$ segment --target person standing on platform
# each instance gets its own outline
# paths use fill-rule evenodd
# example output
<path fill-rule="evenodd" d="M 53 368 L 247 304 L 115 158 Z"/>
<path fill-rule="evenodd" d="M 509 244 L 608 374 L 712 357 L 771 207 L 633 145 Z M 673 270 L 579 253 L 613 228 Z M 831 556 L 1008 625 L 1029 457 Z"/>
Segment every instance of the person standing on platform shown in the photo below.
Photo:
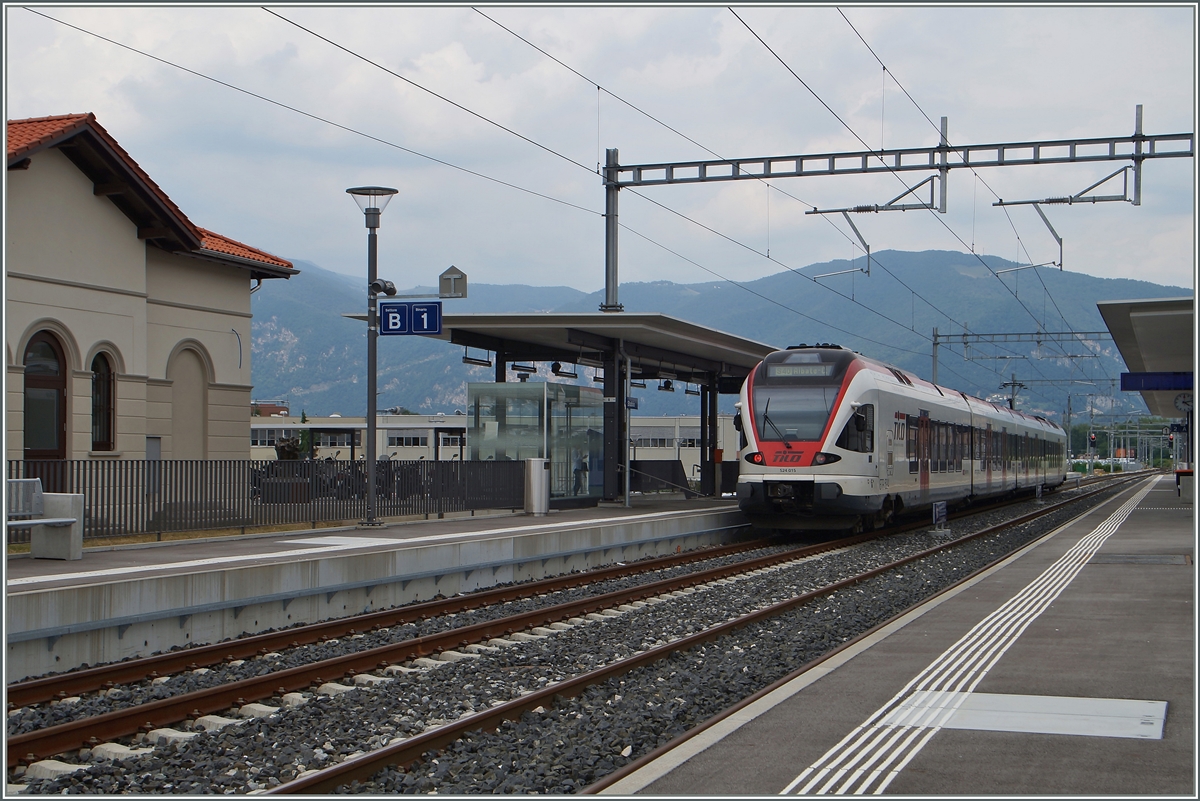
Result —
<path fill-rule="evenodd" d="M 573 469 L 574 481 L 572 494 L 577 496 L 585 486 L 585 482 L 587 467 L 586 461 L 580 452 L 576 450 L 573 457 Z"/>

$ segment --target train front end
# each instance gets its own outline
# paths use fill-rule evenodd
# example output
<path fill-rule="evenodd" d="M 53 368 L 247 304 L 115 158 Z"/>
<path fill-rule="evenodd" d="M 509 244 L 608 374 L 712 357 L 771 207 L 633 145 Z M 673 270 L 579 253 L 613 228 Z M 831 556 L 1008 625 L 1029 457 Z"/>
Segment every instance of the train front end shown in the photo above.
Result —
<path fill-rule="evenodd" d="M 756 527 L 791 530 L 852 530 L 878 515 L 884 497 L 873 479 L 879 471 L 874 453 L 873 408 L 869 403 L 868 380 L 862 359 L 852 352 L 833 346 L 800 347 L 769 354 L 750 374 L 743 385 L 735 425 L 740 433 L 738 494 L 739 506 Z"/>

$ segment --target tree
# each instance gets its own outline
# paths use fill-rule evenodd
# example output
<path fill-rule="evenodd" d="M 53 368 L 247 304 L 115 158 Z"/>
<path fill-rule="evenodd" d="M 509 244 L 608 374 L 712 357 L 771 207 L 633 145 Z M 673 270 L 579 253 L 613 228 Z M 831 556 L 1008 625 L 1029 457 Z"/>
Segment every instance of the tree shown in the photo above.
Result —
<path fill-rule="evenodd" d="M 301 429 L 298 442 L 300 454 L 307 456 L 311 451 L 313 458 L 316 458 L 316 451 L 313 447 L 311 430 L 307 429 Z M 308 419 L 305 411 L 302 407 L 302 412 L 300 422 L 303 425 L 308 423 Z"/>

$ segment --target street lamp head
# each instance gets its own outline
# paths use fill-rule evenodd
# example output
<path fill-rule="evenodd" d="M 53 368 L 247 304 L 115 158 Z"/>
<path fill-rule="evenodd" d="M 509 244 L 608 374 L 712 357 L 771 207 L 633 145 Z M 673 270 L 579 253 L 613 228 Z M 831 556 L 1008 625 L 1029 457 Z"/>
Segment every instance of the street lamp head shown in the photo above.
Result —
<path fill-rule="evenodd" d="M 371 228 L 378 228 L 380 215 L 391 199 L 399 191 L 393 188 L 374 186 L 347 188 L 347 193 L 351 194 L 355 201 L 366 216 L 366 227 Z"/>

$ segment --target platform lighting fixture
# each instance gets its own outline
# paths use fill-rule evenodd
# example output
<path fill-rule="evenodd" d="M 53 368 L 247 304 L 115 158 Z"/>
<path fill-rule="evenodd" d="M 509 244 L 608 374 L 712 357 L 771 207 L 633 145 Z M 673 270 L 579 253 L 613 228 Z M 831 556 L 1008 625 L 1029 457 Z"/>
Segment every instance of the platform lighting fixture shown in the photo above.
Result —
<path fill-rule="evenodd" d="M 698 385 L 693 389 L 690 383 L 685 385 L 685 389 L 684 391 L 686 395 L 700 396 L 701 392 Z"/>
<path fill-rule="evenodd" d="M 658 388 L 659 391 L 670 392 L 674 392 L 674 385 L 671 379 L 664 379 L 660 381 Z"/>
<path fill-rule="evenodd" d="M 462 363 L 472 365 L 487 367 L 491 367 L 493 364 L 491 360 L 490 351 L 487 351 L 488 355 L 486 359 L 470 356 L 466 347 L 464 347 L 464 355 L 462 358 Z"/>
<path fill-rule="evenodd" d="M 368 231 L 368 298 L 367 319 L 368 325 L 367 352 L 366 466 L 367 499 L 366 515 L 362 525 L 377 526 L 382 524 L 376 517 L 376 498 L 377 356 L 378 323 L 376 301 L 379 293 L 394 295 L 397 291 L 391 282 L 380 280 L 378 276 L 378 254 L 377 231 L 379 227 L 381 214 L 398 190 L 394 188 L 375 186 L 352 187 L 345 191 L 352 196 L 365 217 L 365 224 Z"/>
<path fill-rule="evenodd" d="M 562 364 L 556 361 L 551 364 L 551 371 L 555 376 L 574 379 L 578 377 L 577 372 L 574 368 L 570 371 L 564 370 Z"/>
<path fill-rule="evenodd" d="M 593 376 L 592 381 L 595 383 L 603 383 L 605 379 L 602 371 L 596 371 Z"/>
<path fill-rule="evenodd" d="M 644 389 L 647 386 L 644 380 L 640 379 L 631 379 L 630 384 L 631 387 L 640 388 Z"/>
<path fill-rule="evenodd" d="M 528 374 L 537 372 L 537 366 L 513 363 L 510 368 L 515 372 Z"/>

